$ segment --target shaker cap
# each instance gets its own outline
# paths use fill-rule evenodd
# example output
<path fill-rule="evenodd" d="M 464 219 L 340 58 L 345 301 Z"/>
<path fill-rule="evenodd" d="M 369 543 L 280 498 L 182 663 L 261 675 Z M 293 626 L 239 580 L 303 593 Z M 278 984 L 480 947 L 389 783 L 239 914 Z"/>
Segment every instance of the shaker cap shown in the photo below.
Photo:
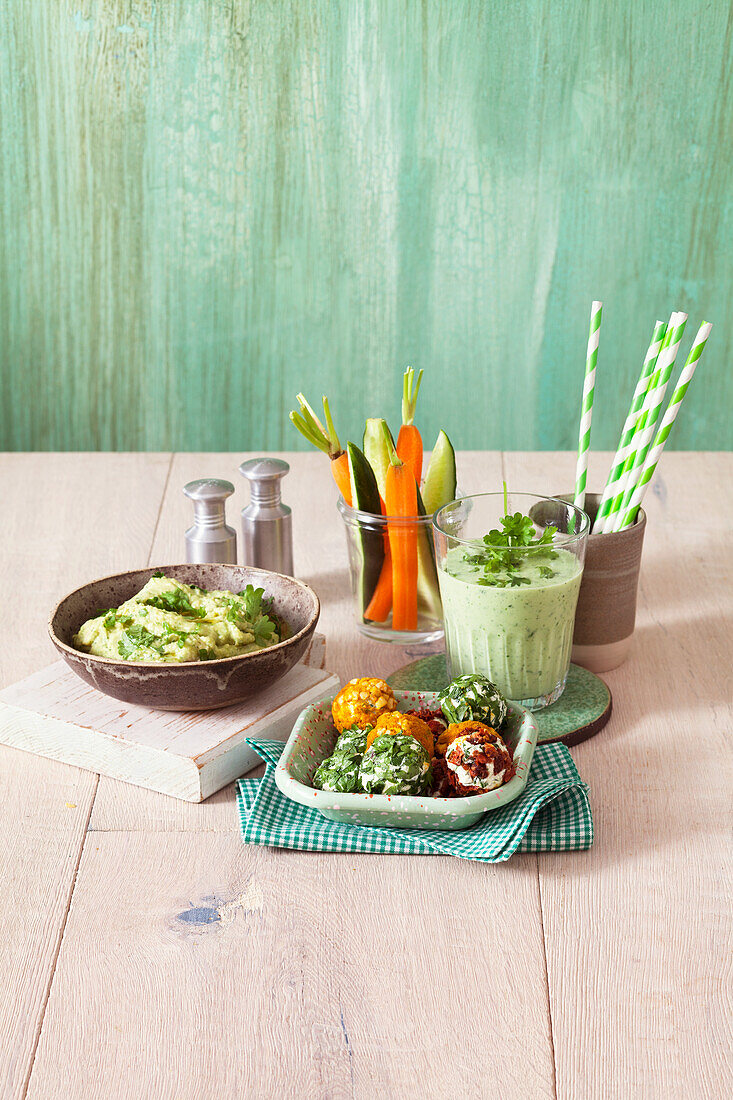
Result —
<path fill-rule="evenodd" d="M 270 482 L 279 480 L 289 472 L 291 466 L 285 461 L 277 458 L 267 457 L 262 457 L 243 461 L 239 467 L 239 472 L 251 482 Z"/>
<path fill-rule="evenodd" d="M 232 483 L 226 480 L 213 478 L 204 478 L 187 483 L 184 487 L 183 492 L 187 497 L 195 502 L 222 502 L 234 493 L 234 487 Z"/>

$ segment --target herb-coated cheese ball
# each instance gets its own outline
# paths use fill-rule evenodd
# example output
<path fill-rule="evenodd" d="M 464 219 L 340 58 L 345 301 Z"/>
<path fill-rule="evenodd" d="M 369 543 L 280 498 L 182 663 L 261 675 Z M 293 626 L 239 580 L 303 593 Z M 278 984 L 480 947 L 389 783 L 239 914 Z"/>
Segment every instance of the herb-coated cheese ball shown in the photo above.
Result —
<path fill-rule="evenodd" d="M 313 786 L 319 789 L 344 793 L 357 792 L 362 790 L 360 779 L 360 767 L 362 760 L 362 753 L 346 748 L 335 752 L 320 764 L 313 777 Z"/>
<path fill-rule="evenodd" d="M 445 716 L 452 723 L 473 720 L 485 723 L 498 730 L 506 719 L 508 708 L 506 699 L 495 685 L 486 676 L 471 673 L 458 677 L 439 693 L 438 701 Z"/>
<path fill-rule="evenodd" d="M 338 737 L 334 751 L 349 749 L 357 751 L 362 754 L 366 751 L 367 745 L 367 738 L 373 727 L 369 725 L 362 728 L 355 726 L 350 727 L 344 730 Z"/>
<path fill-rule="evenodd" d="M 429 791 L 432 779 L 430 757 L 421 744 L 412 737 L 399 734 L 391 735 L 387 733 L 377 737 L 364 755 L 361 766 L 361 782 L 364 790 L 371 793 L 417 795 Z"/>
<path fill-rule="evenodd" d="M 459 793 L 482 793 L 497 788 L 510 779 L 515 771 L 511 755 L 501 737 L 492 731 L 484 732 L 474 729 L 454 739 L 448 747 L 445 756 L 445 762 Z M 481 723 L 466 723 L 462 724 L 477 726 Z"/>
<path fill-rule="evenodd" d="M 364 677 L 350 680 L 334 699 L 332 706 L 332 716 L 337 729 L 341 733 L 346 729 L 355 725 L 363 728 L 367 725 L 374 726 L 381 714 L 393 711 L 397 706 L 393 691 L 385 681 L 378 678 Z"/>
<path fill-rule="evenodd" d="M 371 746 L 375 739 L 383 734 L 411 736 L 420 743 L 431 758 L 434 750 L 434 738 L 426 722 L 417 716 L 397 711 L 388 713 L 381 715 L 376 724 L 367 736 L 367 749 Z"/>

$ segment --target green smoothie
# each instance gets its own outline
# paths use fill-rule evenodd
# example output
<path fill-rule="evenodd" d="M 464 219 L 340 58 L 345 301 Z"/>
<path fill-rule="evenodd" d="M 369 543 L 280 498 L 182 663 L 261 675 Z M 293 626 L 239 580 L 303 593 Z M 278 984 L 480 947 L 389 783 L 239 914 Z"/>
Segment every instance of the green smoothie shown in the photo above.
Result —
<path fill-rule="evenodd" d="M 510 569 L 487 569 L 484 544 L 478 539 L 475 544 L 456 545 L 448 550 L 439 572 L 446 642 L 452 678 L 471 672 L 485 674 L 509 698 L 516 701 L 538 700 L 562 688 L 568 671 L 576 607 L 582 572 L 578 559 L 566 549 L 541 548 L 514 553 Z"/>

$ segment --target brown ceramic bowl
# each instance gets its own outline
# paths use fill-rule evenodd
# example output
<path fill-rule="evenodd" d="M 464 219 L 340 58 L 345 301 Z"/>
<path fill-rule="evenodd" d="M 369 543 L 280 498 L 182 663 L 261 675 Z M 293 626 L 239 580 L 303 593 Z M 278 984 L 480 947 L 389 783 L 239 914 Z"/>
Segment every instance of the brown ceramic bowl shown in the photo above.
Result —
<path fill-rule="evenodd" d="M 65 596 L 53 611 L 49 623 L 49 633 L 55 646 L 69 667 L 86 682 L 108 695 L 128 703 L 164 710 L 187 711 L 215 709 L 241 702 L 268 687 L 292 668 L 304 654 L 317 624 L 320 608 L 318 597 L 310 587 L 288 576 L 254 568 L 217 564 L 185 564 L 170 566 L 158 566 L 105 577 L 88 583 Z M 157 569 L 173 578 L 209 590 L 240 591 L 248 584 L 263 588 L 266 596 L 272 598 L 275 613 L 290 626 L 290 636 L 278 644 L 253 653 L 207 661 L 172 664 L 119 661 L 83 653 L 72 646 L 72 637 L 81 625 L 101 608 L 117 607 L 138 592 Z"/>

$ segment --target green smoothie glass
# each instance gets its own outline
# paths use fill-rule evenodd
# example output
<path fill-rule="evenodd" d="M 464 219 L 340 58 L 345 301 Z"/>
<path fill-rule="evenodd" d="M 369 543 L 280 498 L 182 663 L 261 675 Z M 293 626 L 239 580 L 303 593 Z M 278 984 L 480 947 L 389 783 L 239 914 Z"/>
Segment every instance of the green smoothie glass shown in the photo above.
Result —
<path fill-rule="evenodd" d="M 582 510 L 561 500 L 524 493 L 489 493 L 461 498 L 439 510 L 434 517 L 434 536 L 443 609 L 448 669 L 451 678 L 473 672 L 488 676 L 508 698 L 534 710 L 555 702 L 563 693 L 569 668 L 576 606 L 581 580 L 590 521 Z"/>

